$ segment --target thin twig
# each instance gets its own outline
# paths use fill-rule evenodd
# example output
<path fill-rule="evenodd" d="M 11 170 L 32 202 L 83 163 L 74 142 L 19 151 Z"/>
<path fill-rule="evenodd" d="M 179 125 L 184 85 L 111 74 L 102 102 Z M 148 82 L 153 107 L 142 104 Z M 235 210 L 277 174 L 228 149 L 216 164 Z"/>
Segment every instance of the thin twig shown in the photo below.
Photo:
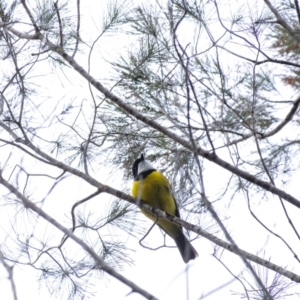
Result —
<path fill-rule="evenodd" d="M 0 260 L 3 265 L 7 271 L 8 273 L 8 278 L 11 284 L 11 286 L 13 293 L 14 300 L 18 300 L 17 294 L 16 287 L 13 276 L 13 267 L 10 266 L 6 261 L 1 250 L 0 251 Z"/>
<path fill-rule="evenodd" d="M 140 287 L 133 282 L 127 279 L 127 278 L 115 271 L 115 269 L 111 267 L 106 263 L 102 259 L 97 253 L 79 238 L 70 231 L 65 227 L 63 226 L 40 208 L 33 203 L 24 196 L 13 186 L 9 183 L 3 178 L 0 172 L 0 184 L 4 185 L 5 187 L 19 199 L 22 201 L 25 207 L 33 211 L 40 216 L 50 223 L 55 227 L 64 233 L 78 244 L 88 253 L 93 257 L 98 266 L 105 272 L 131 288 L 133 292 L 139 293 L 147 299 L 152 300 L 158 299 Z"/>

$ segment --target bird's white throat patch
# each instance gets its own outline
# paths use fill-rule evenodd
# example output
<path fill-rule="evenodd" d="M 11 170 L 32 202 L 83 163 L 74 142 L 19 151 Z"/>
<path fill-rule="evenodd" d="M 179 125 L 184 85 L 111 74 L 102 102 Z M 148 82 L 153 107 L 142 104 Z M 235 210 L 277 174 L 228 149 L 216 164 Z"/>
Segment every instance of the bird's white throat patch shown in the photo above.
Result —
<path fill-rule="evenodd" d="M 151 164 L 151 163 L 145 160 L 143 161 L 141 161 L 138 165 L 138 174 L 142 174 L 140 173 L 151 170 L 155 170 L 155 169 Z"/>

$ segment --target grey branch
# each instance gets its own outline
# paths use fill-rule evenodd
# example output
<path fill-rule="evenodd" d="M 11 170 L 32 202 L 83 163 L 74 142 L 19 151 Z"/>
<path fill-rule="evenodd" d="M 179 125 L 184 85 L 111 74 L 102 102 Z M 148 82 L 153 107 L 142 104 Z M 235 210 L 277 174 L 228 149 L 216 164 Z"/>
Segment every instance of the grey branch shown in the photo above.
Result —
<path fill-rule="evenodd" d="M 300 209 L 300 201 L 296 198 L 271 184 L 271 183 L 264 181 L 249 173 L 238 168 L 223 160 L 215 154 L 205 150 L 200 147 L 194 147 L 193 144 L 161 125 L 157 122 L 146 117 L 145 115 L 129 105 L 122 99 L 103 86 L 100 82 L 96 80 L 87 72 L 69 55 L 60 47 L 53 44 L 41 34 L 30 35 L 30 34 L 19 32 L 11 26 L 6 26 L 0 21 L 0 25 L 4 26 L 6 30 L 8 30 L 20 38 L 31 39 L 38 39 L 47 45 L 49 49 L 55 52 L 63 58 L 82 76 L 99 91 L 109 99 L 121 108 L 137 119 L 157 130 L 183 146 L 187 149 L 220 166 L 234 174 L 280 197 Z"/>
<path fill-rule="evenodd" d="M 100 258 L 96 252 L 85 243 L 79 238 L 65 227 L 63 226 L 40 208 L 30 201 L 13 186 L 4 179 L 0 172 L 0 183 L 6 187 L 9 191 L 22 201 L 25 207 L 33 211 L 50 223 L 69 237 L 82 247 L 83 249 L 93 257 L 97 265 L 105 272 L 118 280 L 126 285 L 132 289 L 132 292 L 139 293 L 147 299 L 154 300 L 158 299 L 128 279 L 117 272 Z"/>
<path fill-rule="evenodd" d="M 18 300 L 16 288 L 15 283 L 13 277 L 13 267 L 8 264 L 5 259 L 0 249 L 0 260 L 3 265 L 7 271 L 8 273 L 8 278 L 11 284 L 12 289 L 13 293 L 14 300 Z"/>

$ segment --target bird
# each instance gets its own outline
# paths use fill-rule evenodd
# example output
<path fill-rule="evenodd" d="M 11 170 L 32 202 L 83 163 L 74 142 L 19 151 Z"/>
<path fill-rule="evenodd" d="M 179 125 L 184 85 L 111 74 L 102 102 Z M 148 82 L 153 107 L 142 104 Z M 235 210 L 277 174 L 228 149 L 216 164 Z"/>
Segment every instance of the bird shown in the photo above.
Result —
<path fill-rule="evenodd" d="M 143 153 L 135 160 L 132 166 L 134 181 L 132 185 L 131 195 L 135 198 L 142 201 L 147 204 L 160 209 L 170 214 L 180 218 L 180 215 L 176 201 L 172 193 L 170 183 L 164 175 L 153 167 L 149 161 L 145 160 Z M 197 252 L 184 234 L 182 227 L 167 220 L 159 219 L 153 214 L 143 209 L 140 210 L 143 214 L 154 222 L 175 241 L 183 260 L 185 264 L 199 256 Z"/>

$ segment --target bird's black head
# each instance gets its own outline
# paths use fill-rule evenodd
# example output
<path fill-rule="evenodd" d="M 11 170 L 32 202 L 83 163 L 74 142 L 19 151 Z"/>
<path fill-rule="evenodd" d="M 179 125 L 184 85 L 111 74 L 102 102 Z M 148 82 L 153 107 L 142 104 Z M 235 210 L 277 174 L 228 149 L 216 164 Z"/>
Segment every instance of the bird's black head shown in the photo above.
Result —
<path fill-rule="evenodd" d="M 143 152 L 140 157 L 134 161 L 132 168 L 133 175 L 135 179 L 137 178 L 138 174 L 138 166 L 141 161 L 144 161 L 144 157 Z"/>

